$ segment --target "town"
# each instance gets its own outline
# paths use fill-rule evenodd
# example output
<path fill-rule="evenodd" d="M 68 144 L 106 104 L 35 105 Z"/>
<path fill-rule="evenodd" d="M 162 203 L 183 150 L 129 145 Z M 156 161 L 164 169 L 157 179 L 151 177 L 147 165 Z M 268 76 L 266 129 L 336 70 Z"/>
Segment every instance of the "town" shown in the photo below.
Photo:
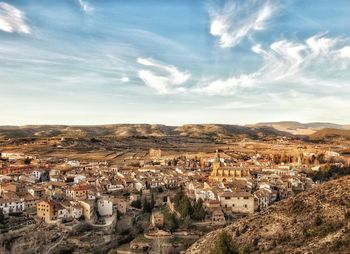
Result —
<path fill-rule="evenodd" d="M 348 167 L 350 158 L 339 152 L 343 147 L 308 143 L 283 137 L 269 142 L 246 140 L 204 148 L 200 144 L 197 152 L 192 149 L 186 152 L 173 151 L 166 148 L 152 147 L 142 152 L 134 152 L 130 149 L 123 153 L 119 153 L 116 160 L 105 159 L 74 159 L 63 156 L 55 156 L 23 151 L 23 146 L 43 145 L 47 146 L 54 142 L 55 149 L 61 149 L 71 142 L 64 139 L 51 141 L 26 141 L 20 145 L 3 145 L 1 149 L 0 174 L 0 227 L 4 251 L 16 253 L 16 248 L 34 248 L 24 239 L 29 239 L 39 253 L 179 253 L 185 250 L 200 237 L 206 233 L 229 224 L 242 217 L 261 211 L 282 200 L 313 188 L 324 180 L 321 173 Z M 22 242 L 13 240 L 23 238 Z"/>

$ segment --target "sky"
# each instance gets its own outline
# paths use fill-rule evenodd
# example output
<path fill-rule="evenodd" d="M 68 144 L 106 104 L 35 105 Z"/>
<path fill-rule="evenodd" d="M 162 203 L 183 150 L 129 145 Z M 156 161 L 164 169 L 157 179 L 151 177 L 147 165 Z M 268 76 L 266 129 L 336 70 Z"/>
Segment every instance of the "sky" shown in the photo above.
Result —
<path fill-rule="evenodd" d="M 135 0 L 0 0 L 0 125 L 53 124 L 71 124 L 154 123 L 172 125 L 196 123 L 246 124 L 269 121 L 285 121 L 350 123 L 350 1 L 346 0 Z"/>

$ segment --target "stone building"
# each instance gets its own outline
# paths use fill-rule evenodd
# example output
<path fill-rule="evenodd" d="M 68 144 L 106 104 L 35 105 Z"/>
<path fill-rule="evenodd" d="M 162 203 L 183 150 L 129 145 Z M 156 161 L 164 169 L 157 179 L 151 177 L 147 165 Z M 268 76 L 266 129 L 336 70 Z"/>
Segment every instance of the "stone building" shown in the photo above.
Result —
<path fill-rule="evenodd" d="M 232 181 L 236 179 L 242 179 L 246 178 L 250 176 L 250 172 L 249 169 L 245 168 L 237 167 L 231 167 L 223 166 L 220 160 L 220 157 L 217 151 L 215 161 L 213 162 L 212 171 L 209 177 L 210 182 L 211 181 L 218 181 L 223 182 Z"/>

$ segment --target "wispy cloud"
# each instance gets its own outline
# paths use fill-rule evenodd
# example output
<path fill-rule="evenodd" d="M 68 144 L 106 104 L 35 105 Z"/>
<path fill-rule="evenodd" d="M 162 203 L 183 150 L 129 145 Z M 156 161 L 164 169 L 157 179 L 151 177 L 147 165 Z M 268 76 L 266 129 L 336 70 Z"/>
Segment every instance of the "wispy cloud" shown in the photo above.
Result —
<path fill-rule="evenodd" d="M 178 92 L 182 92 L 186 90 L 186 88 L 182 86 L 190 77 L 190 73 L 186 72 L 179 71 L 175 66 L 164 64 L 149 58 L 138 58 L 136 62 L 142 65 L 154 69 L 152 70 L 147 70 L 143 69 L 138 72 L 139 78 L 148 86 L 155 90 L 159 93 L 162 94 Z"/>
<path fill-rule="evenodd" d="M 81 10 L 83 10 L 85 13 L 89 13 L 93 11 L 93 8 L 90 4 L 90 3 L 85 0 L 78 0 L 79 6 L 80 4 Z"/>
<path fill-rule="evenodd" d="M 247 37 L 258 31 L 264 30 L 266 27 L 267 21 L 271 18 L 278 8 L 276 1 L 268 0 L 248 0 L 242 1 L 226 0 L 223 5 L 220 5 L 218 1 L 211 2 L 209 5 L 209 14 L 211 22 L 210 27 L 210 33 L 214 36 L 219 38 L 219 45 L 223 48 L 229 48 L 234 47 Z"/>
<path fill-rule="evenodd" d="M 263 64 L 257 71 L 252 73 L 233 76 L 225 80 L 215 80 L 206 84 L 195 87 L 192 91 L 210 95 L 229 95 L 233 94 L 238 90 L 244 88 L 267 84 L 275 84 L 280 85 L 284 83 L 297 83 L 307 85 L 318 85 L 335 83 L 339 85 L 350 81 L 350 74 L 346 74 L 350 67 L 349 47 L 345 44 L 349 41 L 344 38 L 329 38 L 322 34 L 317 34 L 304 41 L 296 41 L 282 40 L 272 43 L 268 48 L 264 48 L 259 44 L 253 46 L 251 51 L 263 57 Z"/>
<path fill-rule="evenodd" d="M 27 25 L 26 20 L 25 13 L 13 6 L 9 4 L 4 2 L 0 2 L 0 30 L 10 33 L 19 33 L 30 34 L 31 30 L 29 26 Z"/>
<path fill-rule="evenodd" d="M 251 109 L 259 107 L 261 107 L 261 104 L 259 103 L 255 103 L 240 101 L 232 101 L 234 102 L 230 102 L 220 105 L 216 105 L 211 108 L 216 109 L 221 109 L 225 110 L 238 109 Z"/>

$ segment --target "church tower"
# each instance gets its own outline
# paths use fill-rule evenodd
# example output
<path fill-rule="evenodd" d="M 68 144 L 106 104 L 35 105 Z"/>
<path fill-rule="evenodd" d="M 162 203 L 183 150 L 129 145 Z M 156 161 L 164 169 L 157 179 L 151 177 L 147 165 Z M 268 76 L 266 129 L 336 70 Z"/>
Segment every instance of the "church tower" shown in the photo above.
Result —
<path fill-rule="evenodd" d="M 213 177 L 217 176 L 217 171 L 220 167 L 221 166 L 220 157 L 218 151 L 219 150 L 216 150 L 216 154 L 214 162 L 213 161 L 211 176 Z"/>

